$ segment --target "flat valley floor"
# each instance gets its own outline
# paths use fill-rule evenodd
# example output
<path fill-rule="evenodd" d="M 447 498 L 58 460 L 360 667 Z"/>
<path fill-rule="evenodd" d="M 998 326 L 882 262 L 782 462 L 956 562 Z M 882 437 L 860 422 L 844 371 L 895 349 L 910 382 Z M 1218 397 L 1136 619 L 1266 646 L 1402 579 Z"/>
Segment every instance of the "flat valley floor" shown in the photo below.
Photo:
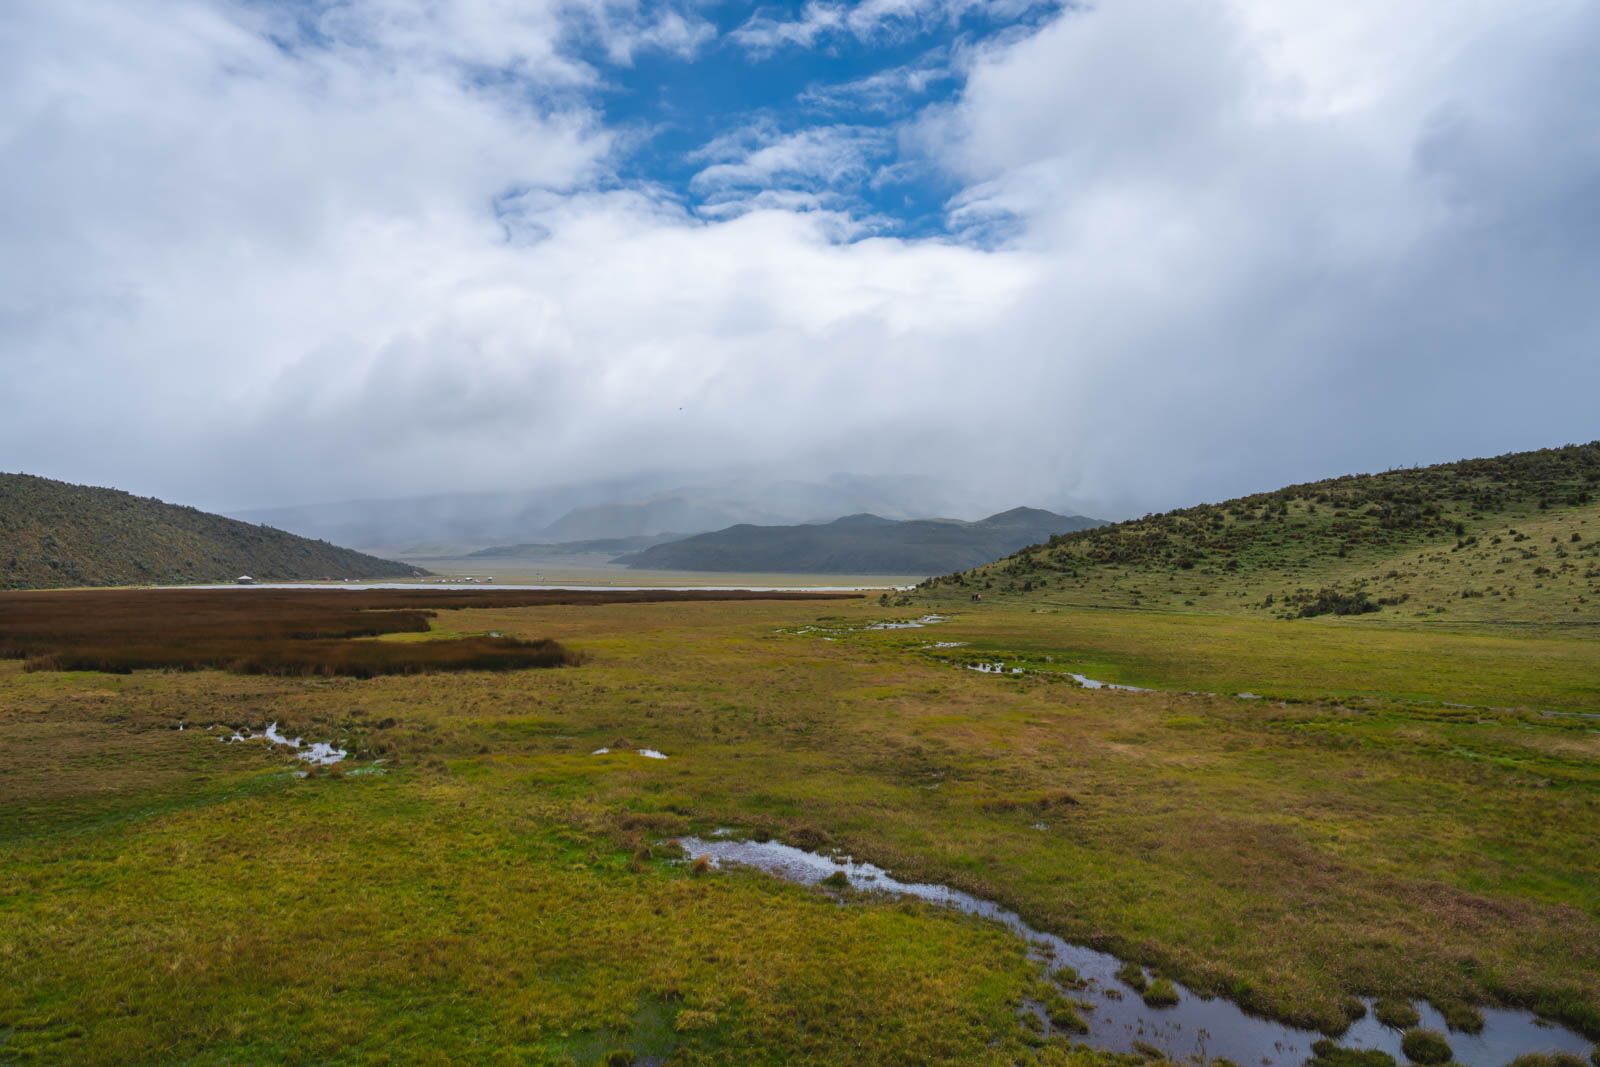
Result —
<path fill-rule="evenodd" d="M 901 629 L 938 605 L 890 608 L 873 598 L 835 602 L 673 603 L 452 610 L 435 618 L 433 634 L 553 638 L 584 657 L 580 667 L 350 679 L 149 671 L 123 675 L 0 668 L 0 1063 L 254 1063 L 258 1062 L 1095 1063 L 1113 1058 L 1043 1033 L 1022 1006 L 1041 997 L 1043 976 L 1022 942 L 1001 926 L 930 905 L 694 863 L 672 842 L 684 836 L 769 839 L 873 862 L 903 880 L 944 883 L 1016 911 L 1030 924 L 1274 1018 L 1337 1032 L 1353 996 L 1528 1007 L 1595 1037 L 1600 1026 L 1600 643 L 1596 627 L 1478 627 L 1365 618 L 1288 621 L 1190 614 L 947 603 L 943 619 Z M 346 759 L 324 767 L 260 736 L 273 722 L 279 735 L 346 749 Z M 1083 688 L 1073 675 L 1150 691 Z"/>

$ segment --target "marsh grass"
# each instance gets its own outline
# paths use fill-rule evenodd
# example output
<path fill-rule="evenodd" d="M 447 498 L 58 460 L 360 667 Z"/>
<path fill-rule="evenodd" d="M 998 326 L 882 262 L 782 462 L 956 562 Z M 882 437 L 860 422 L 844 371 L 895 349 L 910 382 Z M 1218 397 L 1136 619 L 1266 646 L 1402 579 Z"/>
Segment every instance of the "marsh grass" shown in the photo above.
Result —
<path fill-rule="evenodd" d="M 476 635 L 433 640 L 372 642 L 353 639 L 391 635 L 429 635 L 431 621 L 441 609 L 716 601 L 721 600 L 837 598 L 836 594 L 755 594 L 737 591 L 676 591 L 572 592 L 559 590 L 446 592 L 423 590 L 122 590 L 40 593 L 0 593 L 0 658 L 23 658 L 29 671 L 95 671 L 126 674 L 139 669 L 199 670 L 220 669 L 243 674 L 344 676 L 360 678 L 441 671 L 493 671 L 574 666 L 582 659 L 551 638 L 524 639 Z"/>
<path fill-rule="evenodd" d="M 1458 1002 L 1448 1002 L 1438 1006 L 1449 1030 L 1469 1034 L 1479 1034 L 1484 1029 L 1485 1021 L 1481 1011 L 1471 1005 Z"/>
<path fill-rule="evenodd" d="M 1452 1059 L 1453 1053 L 1445 1036 L 1431 1029 L 1410 1029 L 1402 1036 L 1402 1051 L 1412 1062 L 1430 1065 L 1447 1063 Z"/>
<path fill-rule="evenodd" d="M 1524 1004 L 1600 1033 L 1600 884 L 1593 859 L 1600 742 L 1589 719 L 1417 706 L 1407 701 L 1259 703 L 1184 694 L 1091 692 L 1030 677 L 1004 686 L 909 651 L 906 634 L 874 633 L 830 643 L 781 635 L 830 612 L 848 626 L 873 619 L 876 605 L 752 602 L 513 606 L 439 614 L 438 634 L 555 635 L 586 659 L 583 670 L 443 673 L 363 679 L 137 671 L 130 675 L 0 669 L 0 960 L 13 980 L 0 987 L 0 1026 L 12 1030 L 4 1056 L 73 1062 L 456 1060 L 558 1062 L 619 1051 L 700 1063 L 877 1062 L 1096 1062 L 1054 1040 L 1026 1043 L 1016 1010 L 1041 980 L 1019 941 L 996 926 L 917 904 L 807 890 L 744 870 L 692 870 L 665 841 L 714 829 L 835 846 L 911 880 L 945 883 L 1016 909 L 1032 925 L 1146 964 L 1203 995 L 1227 994 L 1254 1011 L 1335 1029 L 1353 991 L 1405 992 L 1445 1002 Z M 289 735 L 338 739 L 387 773 L 295 779 L 292 753 L 217 742 L 207 723 L 259 728 L 273 720 Z M 996 612 L 1022 644 L 1061 647 L 1076 619 Z M 1559 674 L 1566 646 L 1538 639 L 1510 642 L 1525 675 Z M 618 738 L 671 753 L 670 761 L 588 755 Z M 1263 643 L 1253 668 L 1289 685 L 1299 668 Z M 1037 832 L 1036 802 L 1057 790 L 1075 798 Z M 989 625 L 976 610 L 947 624 L 953 638 Z M 1411 655 L 1398 637 L 1386 647 L 1398 663 Z"/>
<path fill-rule="evenodd" d="M 1165 977 L 1156 977 L 1141 994 L 1144 1001 L 1148 1006 L 1162 1008 L 1176 1006 L 1179 1002 L 1179 995 L 1173 983 Z"/>
<path fill-rule="evenodd" d="M 1308 1062 L 1308 1067 L 1395 1067 L 1396 1061 L 1390 1054 L 1376 1050 L 1361 1050 L 1345 1048 L 1328 1039 L 1320 1039 L 1312 1045 L 1313 1056 Z"/>
<path fill-rule="evenodd" d="M 1514 1058 L 1507 1067 L 1586 1067 L 1585 1061 L 1582 1057 L 1569 1053 L 1555 1052 L 1527 1054 Z M 1600 1060 L 1600 1048 L 1591 1054 L 1590 1061 Z"/>
<path fill-rule="evenodd" d="M 1416 1026 L 1420 1021 L 1420 1013 L 1410 1002 L 1396 999 L 1380 999 L 1374 1004 L 1373 1014 L 1382 1024 L 1393 1029 L 1404 1030 Z"/>
<path fill-rule="evenodd" d="M 1117 977 L 1126 984 L 1141 994 L 1145 993 L 1149 987 L 1149 981 L 1142 967 L 1132 961 L 1128 961 L 1123 963 L 1117 972 Z"/>

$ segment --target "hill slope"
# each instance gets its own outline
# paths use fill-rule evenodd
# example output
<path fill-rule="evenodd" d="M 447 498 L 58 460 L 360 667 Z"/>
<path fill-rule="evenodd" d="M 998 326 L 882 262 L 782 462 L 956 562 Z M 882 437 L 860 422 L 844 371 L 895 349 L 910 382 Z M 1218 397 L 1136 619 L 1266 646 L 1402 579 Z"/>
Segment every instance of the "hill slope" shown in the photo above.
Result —
<path fill-rule="evenodd" d="M 1058 537 L 983 568 L 932 580 L 921 588 L 927 593 L 968 593 L 982 590 L 1036 601 L 1304 616 L 1384 612 L 1405 617 L 1445 615 L 1453 619 L 1527 621 L 1600 621 L 1600 441 L 1594 443 L 1307 483 L 1216 504 L 1206 504 Z"/>
<path fill-rule="evenodd" d="M 0 588 L 41 588 L 90 585 L 229 580 L 245 572 L 259 579 L 371 578 L 408 576 L 415 572 L 411 567 L 279 531 L 111 489 L 88 487 L 22 474 L 0 474 Z"/>
<path fill-rule="evenodd" d="M 1054 535 L 1095 525 L 1099 521 L 1078 516 L 1063 516 L 1037 509 L 1018 508 L 975 522 L 936 519 L 895 521 L 868 514 L 853 515 L 824 524 L 785 526 L 741 525 L 664 544 L 618 559 L 632 567 L 671 570 L 864 574 L 923 574 L 979 565 Z"/>

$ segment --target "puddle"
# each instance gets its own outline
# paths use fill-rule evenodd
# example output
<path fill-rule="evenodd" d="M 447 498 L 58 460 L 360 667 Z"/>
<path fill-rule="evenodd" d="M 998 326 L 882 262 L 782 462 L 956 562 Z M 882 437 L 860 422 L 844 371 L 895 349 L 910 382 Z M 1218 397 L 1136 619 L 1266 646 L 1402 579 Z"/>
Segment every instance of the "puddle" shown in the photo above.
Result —
<path fill-rule="evenodd" d="M 966 669 L 987 674 L 1006 674 L 1019 675 L 1024 673 L 1022 668 L 1014 667 L 1007 669 L 1003 663 L 999 662 L 992 663 L 978 663 L 966 665 Z"/>
<path fill-rule="evenodd" d="M 942 641 L 928 644 L 920 647 L 927 649 L 945 649 L 961 647 L 965 647 L 970 642 L 960 641 Z"/>
<path fill-rule="evenodd" d="M 298 758 L 318 766 L 328 766 L 342 761 L 348 754 L 347 750 L 336 748 L 328 742 L 314 742 L 308 745 L 299 737 L 289 738 L 277 731 L 277 723 L 273 722 L 259 735 L 246 731 L 235 730 L 231 735 L 218 739 L 225 743 L 244 742 L 261 738 L 271 743 L 295 749 Z"/>
<path fill-rule="evenodd" d="M 1031 955 L 1052 971 L 1069 966 L 1086 984 L 1082 989 L 1062 990 L 1068 998 L 1088 1005 L 1081 1012 L 1091 1028 L 1086 1035 L 1066 1035 L 1086 1045 L 1112 1052 L 1136 1052 L 1135 1044 L 1158 1047 L 1174 1061 L 1191 1060 L 1203 1064 L 1219 1057 L 1244 1065 L 1297 1067 L 1312 1055 L 1310 1046 L 1325 1035 L 1253 1016 L 1226 999 L 1201 997 L 1175 982 L 1179 1001 L 1169 1008 L 1148 1007 L 1137 992 L 1115 976 L 1123 964 L 1117 957 L 1071 943 L 1030 926 L 1015 912 L 945 885 L 901 882 L 873 864 L 826 856 L 779 843 L 686 837 L 679 842 L 690 856 L 708 856 L 713 865 L 734 864 L 752 867 L 796 883 L 813 886 L 840 872 L 856 889 L 914 897 L 1000 923 L 1029 943 Z M 1456 1062 L 1464 1067 L 1503 1067 L 1518 1056 L 1533 1052 L 1564 1051 L 1587 1057 L 1591 1043 L 1574 1032 L 1542 1021 L 1526 1011 L 1482 1008 L 1485 1025 L 1482 1034 L 1448 1033 L 1442 1017 L 1429 1003 L 1418 1003 L 1423 1025 L 1446 1034 Z M 1404 1065 L 1400 1032 L 1384 1027 L 1371 1016 L 1371 1000 L 1366 1001 L 1369 1013 L 1337 1041 L 1344 1047 L 1384 1051 Z"/>
<path fill-rule="evenodd" d="M 887 621 L 871 624 L 865 627 L 866 630 L 892 630 L 915 629 L 937 624 L 946 621 L 947 616 L 936 614 L 928 614 L 914 620 L 904 621 Z"/>
<path fill-rule="evenodd" d="M 1044 671 L 1039 673 L 1050 675 L 1064 674 L 1074 680 L 1084 689 L 1136 692 L 1154 692 L 1151 689 L 1101 681 L 1082 674 L 1071 672 Z M 964 664 L 965 668 L 979 673 L 1009 675 L 1020 675 L 1025 673 L 1024 667 L 1008 667 L 1003 661 L 970 663 Z M 950 647 L 948 646 L 926 646 L 930 647 Z"/>
<path fill-rule="evenodd" d="M 640 748 L 634 751 L 642 757 L 653 759 L 668 759 L 667 755 L 657 750 L 649 748 Z M 615 751 L 623 752 L 631 750 L 625 749 L 614 750 L 609 747 L 603 747 L 593 751 L 591 754 L 596 756 L 609 754 Z"/>
<path fill-rule="evenodd" d="M 1133 692 L 1149 692 L 1154 691 L 1146 688 L 1105 682 L 1087 677 L 1081 674 L 1068 672 L 1068 676 L 1077 681 L 1085 689 L 1102 689 Z"/>

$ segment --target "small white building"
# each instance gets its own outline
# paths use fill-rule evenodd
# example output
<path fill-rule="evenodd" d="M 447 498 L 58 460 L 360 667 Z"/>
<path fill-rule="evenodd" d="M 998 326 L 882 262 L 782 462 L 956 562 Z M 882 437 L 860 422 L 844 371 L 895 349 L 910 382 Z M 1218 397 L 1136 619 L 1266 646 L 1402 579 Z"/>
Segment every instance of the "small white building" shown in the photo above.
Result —
<path fill-rule="evenodd" d="M 252 576 L 246 575 L 240 575 L 235 580 L 236 584 L 245 585 L 254 584 L 255 580 Z"/>

